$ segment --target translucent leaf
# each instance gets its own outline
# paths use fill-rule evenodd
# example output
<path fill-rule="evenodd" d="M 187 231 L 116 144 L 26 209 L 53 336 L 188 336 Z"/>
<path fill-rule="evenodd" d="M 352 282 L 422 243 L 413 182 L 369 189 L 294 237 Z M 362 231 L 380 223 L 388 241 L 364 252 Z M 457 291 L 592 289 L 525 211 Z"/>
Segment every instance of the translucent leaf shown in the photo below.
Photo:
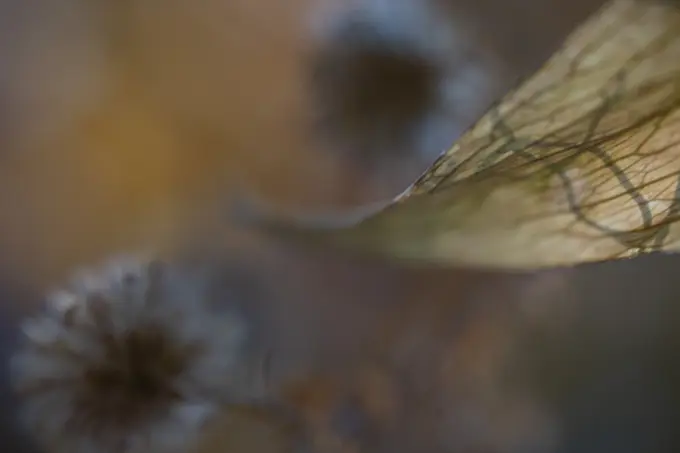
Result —
<path fill-rule="evenodd" d="M 525 269 L 631 257 L 651 251 L 675 251 L 680 245 L 680 121 L 680 7 L 672 2 L 645 0 L 612 0 L 568 38 L 564 46 L 537 72 L 499 102 L 403 194 L 388 205 L 369 210 L 368 214 L 331 219 L 324 225 L 300 219 L 288 219 L 269 213 L 255 217 L 255 224 L 274 234 L 307 242 L 330 244 L 389 257 L 453 265 Z"/>

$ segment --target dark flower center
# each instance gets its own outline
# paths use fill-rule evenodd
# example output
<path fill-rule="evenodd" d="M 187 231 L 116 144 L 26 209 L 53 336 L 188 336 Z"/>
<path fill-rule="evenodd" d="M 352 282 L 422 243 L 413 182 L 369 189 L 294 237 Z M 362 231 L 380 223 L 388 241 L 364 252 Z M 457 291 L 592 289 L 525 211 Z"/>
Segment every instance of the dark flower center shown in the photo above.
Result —
<path fill-rule="evenodd" d="M 403 46 L 379 36 L 369 25 L 359 23 L 350 26 L 319 50 L 312 64 L 312 76 L 313 98 L 322 115 L 322 129 L 338 138 L 346 137 L 367 141 L 357 145 L 371 147 L 376 134 L 390 134 L 400 137 L 405 132 L 413 134 L 415 126 L 437 105 L 439 97 L 439 80 L 441 76 L 441 68 L 419 50 L 408 48 L 408 42 Z"/>
<path fill-rule="evenodd" d="M 151 416 L 164 410 L 182 397 L 175 384 L 177 376 L 188 367 L 195 348 L 180 344 L 162 329 L 154 326 L 146 326 L 131 331 L 122 338 L 104 337 L 105 353 L 100 362 L 87 370 L 85 374 L 85 384 L 80 391 L 79 406 L 92 422 L 96 420 L 108 427 L 111 423 L 117 426 L 136 423 L 142 418 Z"/>

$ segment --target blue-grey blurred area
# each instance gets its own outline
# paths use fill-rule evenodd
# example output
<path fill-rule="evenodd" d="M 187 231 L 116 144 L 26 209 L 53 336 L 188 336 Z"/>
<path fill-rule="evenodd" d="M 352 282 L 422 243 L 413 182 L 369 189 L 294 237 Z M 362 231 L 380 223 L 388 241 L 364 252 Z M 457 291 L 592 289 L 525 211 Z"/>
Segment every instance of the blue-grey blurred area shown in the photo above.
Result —
<path fill-rule="evenodd" d="M 257 313 L 263 342 L 273 348 L 268 378 L 273 388 L 302 387 L 311 393 L 325 379 L 330 388 L 308 417 L 310 451 L 435 452 L 547 452 L 566 453 L 613 451 L 636 453 L 677 451 L 680 441 L 676 426 L 680 419 L 678 379 L 680 338 L 678 334 L 680 285 L 674 277 L 680 257 L 659 255 L 528 275 L 485 273 L 451 269 L 423 269 L 285 249 L 268 252 L 268 257 L 258 262 L 260 297 L 249 301 Z M 344 447 L 336 451 L 336 441 Z"/>
<path fill-rule="evenodd" d="M 199 2 L 168 0 L 162 6 L 140 1 L 0 0 L 0 298 L 3 371 L 16 344 L 19 320 L 41 308 L 41 294 L 64 280 L 75 268 L 95 264 L 117 251 L 150 248 L 170 252 L 194 233 L 224 271 L 224 297 L 240 297 L 272 357 L 268 377 L 273 388 L 315 388 L 317 378 L 328 382 L 329 395 L 319 409 L 324 420 L 302 417 L 304 451 L 332 451 L 324 440 L 339 438 L 349 451 L 413 453 L 471 452 L 644 453 L 678 451 L 678 337 L 679 257 L 659 256 L 528 275 L 505 275 L 453 269 L 416 269 L 391 263 L 360 261 L 336 254 L 293 250 L 245 235 L 226 224 L 223 207 L 233 192 L 249 191 L 279 206 L 311 209 L 352 206 L 398 193 L 450 141 L 499 96 L 553 53 L 568 31 L 600 5 L 588 0 L 411 0 L 408 6 L 426 16 L 436 10 L 436 24 L 457 37 L 430 54 L 426 30 L 399 29 L 421 23 L 389 8 L 407 3 L 297 0 L 210 0 Z M 433 55 L 460 96 L 433 125 L 435 140 L 421 137 L 403 106 L 360 97 L 376 83 L 372 69 L 410 75 L 386 93 L 410 92 L 424 59 L 413 50 Z M 31 452 L 29 443 L 16 427 L 16 408 L 4 371 L 0 376 L 2 411 L 0 446 L 14 453 Z M 241 451 L 283 451 L 281 445 L 258 444 L 241 429 L 226 433 L 205 452 L 235 448 Z M 411 54 L 394 59 L 395 44 L 415 35 L 426 44 L 404 46 Z M 426 98 L 404 101 L 427 114 L 433 92 L 425 87 Z M 367 109 L 377 113 L 360 123 L 343 115 Z M 329 108 L 331 123 L 318 124 L 320 108 Z M 334 95 L 345 92 L 358 96 L 352 104 Z M 327 77 L 320 86 L 310 78 L 319 72 Z M 403 142 L 416 144 L 409 149 L 388 149 Z M 382 36 L 372 22 L 398 36 Z M 373 11 L 367 26 L 360 12 Z"/>

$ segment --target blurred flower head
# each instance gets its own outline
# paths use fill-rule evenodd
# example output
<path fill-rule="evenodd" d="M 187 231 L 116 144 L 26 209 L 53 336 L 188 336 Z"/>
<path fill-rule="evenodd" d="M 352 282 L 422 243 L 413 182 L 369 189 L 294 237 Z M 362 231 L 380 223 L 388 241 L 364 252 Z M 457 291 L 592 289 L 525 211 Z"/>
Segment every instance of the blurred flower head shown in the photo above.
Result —
<path fill-rule="evenodd" d="M 23 420 L 36 439 L 50 451 L 76 453 L 144 453 L 183 451 L 196 440 L 203 426 L 224 404 L 243 397 L 243 385 L 247 385 L 241 356 L 246 337 L 245 325 L 241 318 L 233 314 L 210 310 L 205 297 L 206 291 L 200 280 L 167 265 L 134 258 L 121 258 L 97 273 L 81 273 L 69 290 L 58 292 L 48 297 L 46 313 L 24 323 L 25 344 L 12 360 L 14 386 L 23 400 Z"/>
<path fill-rule="evenodd" d="M 474 38 L 450 12 L 441 11 L 433 1 L 411 0 L 367 0 L 353 3 L 349 7 L 325 11 L 315 28 L 318 45 L 311 61 L 311 96 L 320 135 L 329 140 L 331 146 L 358 154 L 361 158 L 418 156 L 428 162 L 448 148 L 459 134 L 479 116 L 497 93 L 495 85 L 502 77 L 495 57 L 481 48 Z"/>

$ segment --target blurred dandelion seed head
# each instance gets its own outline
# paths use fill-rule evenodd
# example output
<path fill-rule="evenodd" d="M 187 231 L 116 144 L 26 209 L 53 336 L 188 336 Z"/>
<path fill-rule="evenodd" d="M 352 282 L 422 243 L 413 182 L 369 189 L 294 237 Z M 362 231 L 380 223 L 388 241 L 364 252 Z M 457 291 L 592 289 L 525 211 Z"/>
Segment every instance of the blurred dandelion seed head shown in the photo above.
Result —
<path fill-rule="evenodd" d="M 311 96 L 320 134 L 342 149 L 353 150 L 365 156 L 401 155 L 408 153 L 424 156 L 427 161 L 445 150 L 485 105 L 489 90 L 498 75 L 493 63 L 485 55 L 475 54 L 473 41 L 454 18 L 440 14 L 431 2 L 408 0 L 369 0 L 350 7 L 344 11 L 331 11 L 314 26 L 318 48 L 311 61 Z"/>
<path fill-rule="evenodd" d="M 75 453 L 115 453 L 183 451 L 196 440 L 204 424 L 225 404 L 241 398 L 247 374 L 243 369 L 242 353 L 247 334 L 243 320 L 233 314 L 211 310 L 204 296 L 205 290 L 199 281 L 167 265 L 135 257 L 125 257 L 113 261 L 100 272 L 80 272 L 69 290 L 58 291 L 48 297 L 46 313 L 27 321 L 23 327 L 25 345 L 13 358 L 12 367 L 15 389 L 23 400 L 23 418 L 29 430 L 51 451 Z"/>

